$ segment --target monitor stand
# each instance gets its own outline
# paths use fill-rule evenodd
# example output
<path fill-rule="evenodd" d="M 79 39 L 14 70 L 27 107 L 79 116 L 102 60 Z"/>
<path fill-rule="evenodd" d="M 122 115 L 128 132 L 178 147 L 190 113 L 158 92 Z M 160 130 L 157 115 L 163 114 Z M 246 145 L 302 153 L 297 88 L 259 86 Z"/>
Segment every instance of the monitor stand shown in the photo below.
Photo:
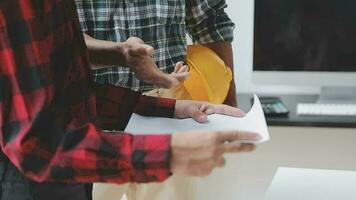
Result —
<path fill-rule="evenodd" d="M 321 92 L 319 96 L 319 98 L 316 103 L 319 104 L 356 104 L 356 87 L 342 87 L 326 86 L 328 87 L 323 87 L 321 88 Z"/>

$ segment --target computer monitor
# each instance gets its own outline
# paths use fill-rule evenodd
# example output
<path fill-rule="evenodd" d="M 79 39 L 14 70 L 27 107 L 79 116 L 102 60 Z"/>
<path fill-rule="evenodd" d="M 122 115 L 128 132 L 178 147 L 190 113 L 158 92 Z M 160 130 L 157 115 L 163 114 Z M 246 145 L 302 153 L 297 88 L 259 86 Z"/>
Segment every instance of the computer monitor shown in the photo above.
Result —
<path fill-rule="evenodd" d="M 344 87 L 346 96 L 350 97 L 352 91 L 356 97 L 356 90 L 351 88 L 356 87 L 356 0 L 255 0 L 254 29 L 253 81 L 258 84 L 268 84 L 328 87 L 334 86 Z M 328 91 L 332 94 L 333 90 L 327 89 L 322 91 Z M 338 96 L 342 96 L 338 87 Z M 351 97 L 354 102 L 356 98 Z"/>

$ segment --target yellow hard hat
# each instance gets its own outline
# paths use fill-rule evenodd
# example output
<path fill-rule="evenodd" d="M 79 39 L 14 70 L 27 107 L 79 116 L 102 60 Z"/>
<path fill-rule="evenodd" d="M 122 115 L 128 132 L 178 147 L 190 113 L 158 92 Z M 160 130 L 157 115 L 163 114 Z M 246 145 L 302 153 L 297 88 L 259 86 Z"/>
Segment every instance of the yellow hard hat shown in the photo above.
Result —
<path fill-rule="evenodd" d="M 215 52 L 204 46 L 200 45 L 189 45 L 187 48 L 187 57 L 186 62 L 190 69 L 190 77 L 183 82 L 184 87 L 190 95 L 193 100 L 206 101 L 218 104 L 223 103 L 228 93 L 230 87 L 230 83 L 232 79 L 232 73 L 230 69 L 226 66 L 224 62 Z"/>

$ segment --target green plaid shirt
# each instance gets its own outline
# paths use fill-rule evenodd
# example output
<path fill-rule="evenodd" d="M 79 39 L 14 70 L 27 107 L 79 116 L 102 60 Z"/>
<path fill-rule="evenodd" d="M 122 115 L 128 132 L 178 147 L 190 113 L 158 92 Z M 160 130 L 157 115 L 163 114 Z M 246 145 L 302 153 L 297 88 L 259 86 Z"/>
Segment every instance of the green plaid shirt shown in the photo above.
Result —
<path fill-rule="evenodd" d="M 83 32 L 97 39 L 113 41 L 124 41 L 130 37 L 140 37 L 145 43 L 154 47 L 155 51 L 154 58 L 158 67 L 163 71 L 169 73 L 173 71 L 175 63 L 185 60 L 186 50 L 186 33 L 190 35 L 194 42 L 203 44 L 207 43 L 223 41 L 232 41 L 234 25 L 224 11 L 227 6 L 224 0 L 75 0 Z M 134 90 L 147 91 L 155 88 L 155 86 L 139 81 L 128 68 L 119 66 L 112 66 L 112 67 L 92 71 L 95 82 L 106 83 L 128 87 Z"/>

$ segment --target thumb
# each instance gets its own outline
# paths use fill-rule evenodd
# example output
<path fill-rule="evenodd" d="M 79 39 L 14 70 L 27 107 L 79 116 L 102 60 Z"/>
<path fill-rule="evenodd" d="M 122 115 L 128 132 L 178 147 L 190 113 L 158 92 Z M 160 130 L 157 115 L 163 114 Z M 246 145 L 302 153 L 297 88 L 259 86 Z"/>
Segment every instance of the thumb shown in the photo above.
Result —
<path fill-rule="evenodd" d="M 139 45 L 132 46 L 132 48 L 130 50 L 130 55 L 133 56 L 147 56 L 152 57 L 154 53 L 154 51 L 153 47 L 145 44 L 137 44 Z"/>
<path fill-rule="evenodd" d="M 175 73 L 170 75 L 175 78 L 179 81 L 183 81 L 187 79 L 188 79 L 188 78 L 190 74 L 189 72 L 184 72 L 180 73 Z"/>
<path fill-rule="evenodd" d="M 188 109 L 188 115 L 196 121 L 200 123 L 203 123 L 207 121 L 207 115 L 201 110 L 200 110 L 198 106 L 194 105 L 195 106 L 190 106 Z"/>
<path fill-rule="evenodd" d="M 154 48 L 153 47 L 149 45 L 145 45 L 146 47 L 145 46 L 147 56 L 153 57 L 152 56 L 154 55 Z"/>

